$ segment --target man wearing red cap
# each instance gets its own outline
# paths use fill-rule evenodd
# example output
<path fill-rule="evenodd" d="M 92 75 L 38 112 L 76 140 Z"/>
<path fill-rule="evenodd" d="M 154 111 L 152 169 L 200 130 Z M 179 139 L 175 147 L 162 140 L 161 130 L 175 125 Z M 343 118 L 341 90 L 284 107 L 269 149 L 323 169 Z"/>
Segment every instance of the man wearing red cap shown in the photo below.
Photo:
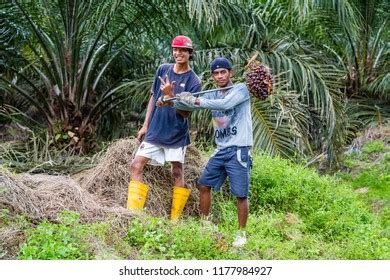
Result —
<path fill-rule="evenodd" d="M 187 118 L 189 113 L 178 110 L 172 107 L 156 107 L 156 103 L 160 96 L 165 95 L 172 96 L 184 92 L 198 92 L 201 88 L 201 82 L 199 78 L 191 68 L 189 62 L 193 54 L 193 47 L 191 39 L 181 35 L 174 38 L 172 42 L 172 52 L 175 64 L 163 64 L 158 68 L 151 91 L 151 96 L 149 101 L 143 126 L 138 132 L 137 138 L 141 143 L 131 165 L 131 180 L 129 184 L 127 209 L 142 209 L 146 199 L 148 187 L 143 181 L 143 169 L 147 163 L 154 165 L 163 165 L 166 161 L 171 162 L 172 168 L 172 175 L 174 180 L 171 219 L 177 221 L 185 205 L 190 193 L 189 189 L 185 187 L 184 178 L 184 169 L 183 167 L 186 147 L 190 142 Z"/>

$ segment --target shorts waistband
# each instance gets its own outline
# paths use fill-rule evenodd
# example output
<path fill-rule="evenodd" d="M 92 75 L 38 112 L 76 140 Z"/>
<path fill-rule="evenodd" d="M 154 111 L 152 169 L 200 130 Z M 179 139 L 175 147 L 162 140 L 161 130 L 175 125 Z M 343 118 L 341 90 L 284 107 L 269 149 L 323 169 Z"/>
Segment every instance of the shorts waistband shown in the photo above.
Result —
<path fill-rule="evenodd" d="M 229 146 L 231 147 L 227 147 L 219 150 L 220 151 L 236 151 L 240 149 L 246 148 L 250 150 L 251 148 L 251 146 Z"/>

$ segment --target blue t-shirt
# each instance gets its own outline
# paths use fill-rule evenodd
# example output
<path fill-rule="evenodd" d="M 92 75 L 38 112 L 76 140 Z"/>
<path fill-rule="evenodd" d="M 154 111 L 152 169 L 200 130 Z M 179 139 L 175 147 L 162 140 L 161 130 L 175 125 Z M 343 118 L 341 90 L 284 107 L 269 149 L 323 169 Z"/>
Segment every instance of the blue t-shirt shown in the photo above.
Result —
<path fill-rule="evenodd" d="M 188 129 L 188 120 L 176 112 L 176 109 L 170 106 L 158 107 L 154 106 L 145 139 L 146 142 L 168 148 L 177 148 L 186 146 L 190 144 L 190 139 Z M 157 71 L 151 91 L 152 92 L 155 103 L 162 94 L 160 90 L 161 83 L 159 76 L 163 78 L 168 77 L 169 81 L 175 81 L 174 95 L 183 92 L 190 92 L 192 93 L 200 91 L 201 87 L 201 80 L 195 73 L 193 70 L 180 74 L 175 73 L 173 70 L 174 64 L 162 64 Z"/>

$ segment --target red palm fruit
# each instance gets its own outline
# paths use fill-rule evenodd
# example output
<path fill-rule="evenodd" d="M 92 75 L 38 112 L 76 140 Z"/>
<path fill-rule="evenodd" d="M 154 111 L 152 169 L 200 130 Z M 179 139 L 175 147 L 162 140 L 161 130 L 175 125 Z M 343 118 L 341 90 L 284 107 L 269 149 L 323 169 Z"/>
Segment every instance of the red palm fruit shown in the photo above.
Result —
<path fill-rule="evenodd" d="M 258 61 L 254 60 L 248 66 L 246 77 L 246 83 L 251 94 L 259 99 L 263 100 L 269 96 L 272 92 L 273 84 L 273 79 L 272 74 L 270 68 L 262 64 Z"/>

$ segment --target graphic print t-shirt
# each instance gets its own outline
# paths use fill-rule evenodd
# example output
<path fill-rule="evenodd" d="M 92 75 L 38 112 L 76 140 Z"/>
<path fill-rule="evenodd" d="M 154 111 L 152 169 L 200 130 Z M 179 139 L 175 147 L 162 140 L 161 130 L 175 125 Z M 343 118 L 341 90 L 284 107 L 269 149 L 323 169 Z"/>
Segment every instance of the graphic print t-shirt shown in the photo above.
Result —
<path fill-rule="evenodd" d="M 203 108 L 212 110 L 212 118 L 215 142 L 218 150 L 233 146 L 253 146 L 253 135 L 251 111 L 250 96 L 249 92 L 245 84 L 241 83 L 236 85 L 231 89 L 225 92 L 222 92 L 217 90 L 206 94 L 199 98 L 200 102 L 200 105 L 189 105 L 179 101 L 175 102 L 175 107 L 179 109 L 188 110 L 199 109 Z"/>

